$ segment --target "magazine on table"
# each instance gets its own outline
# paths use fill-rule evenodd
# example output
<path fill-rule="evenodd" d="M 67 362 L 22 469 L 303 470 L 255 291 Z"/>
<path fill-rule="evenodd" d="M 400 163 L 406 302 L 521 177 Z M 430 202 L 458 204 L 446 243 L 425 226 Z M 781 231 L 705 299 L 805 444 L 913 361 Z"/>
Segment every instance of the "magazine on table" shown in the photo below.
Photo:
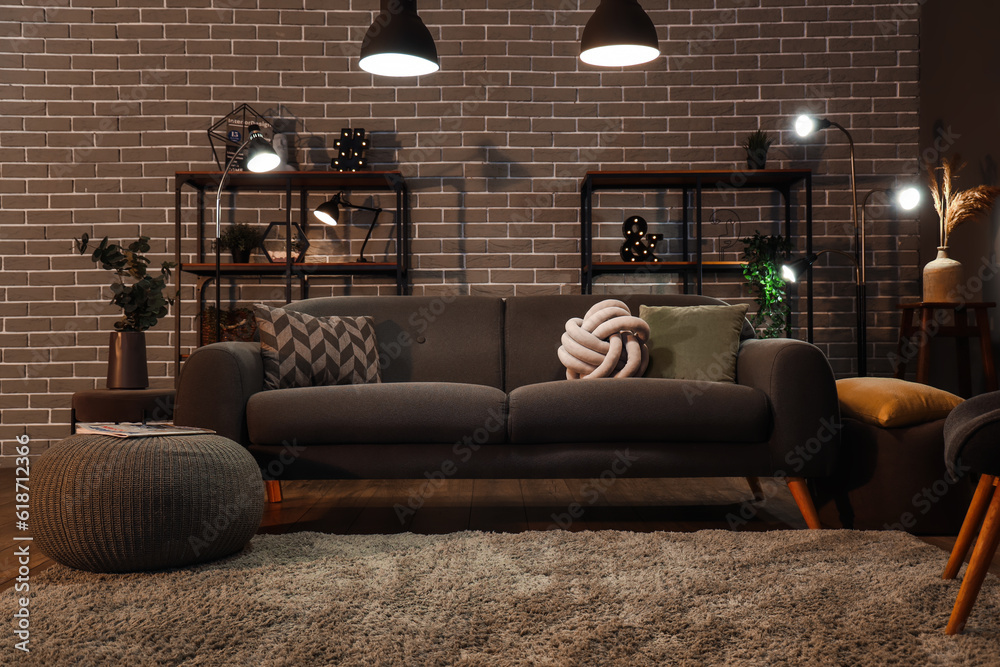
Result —
<path fill-rule="evenodd" d="M 75 433 L 80 434 L 91 434 L 104 435 L 122 438 L 175 435 L 212 434 L 216 431 L 197 427 L 177 426 L 168 422 L 153 422 L 139 423 L 125 422 L 121 423 L 105 422 L 92 422 L 88 423 L 77 423 Z"/>

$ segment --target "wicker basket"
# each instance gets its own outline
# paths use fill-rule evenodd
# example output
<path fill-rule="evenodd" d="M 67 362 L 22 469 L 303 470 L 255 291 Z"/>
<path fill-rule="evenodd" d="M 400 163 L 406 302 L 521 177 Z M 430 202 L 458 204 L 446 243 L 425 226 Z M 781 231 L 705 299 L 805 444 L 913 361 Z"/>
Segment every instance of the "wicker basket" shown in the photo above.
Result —
<path fill-rule="evenodd" d="M 236 308 L 234 309 L 224 309 L 221 326 L 221 335 L 222 341 L 241 341 L 248 342 L 256 340 L 257 325 L 253 310 L 248 308 Z M 216 342 L 216 308 L 208 307 L 201 312 L 201 346 Z"/>

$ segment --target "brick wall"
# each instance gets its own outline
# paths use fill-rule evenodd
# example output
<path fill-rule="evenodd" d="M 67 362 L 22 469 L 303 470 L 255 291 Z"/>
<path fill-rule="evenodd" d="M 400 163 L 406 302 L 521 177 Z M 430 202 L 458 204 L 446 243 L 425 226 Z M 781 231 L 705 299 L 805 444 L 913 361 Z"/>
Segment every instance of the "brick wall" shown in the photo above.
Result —
<path fill-rule="evenodd" d="M 835 119 L 853 131 L 861 192 L 917 171 L 918 3 L 771 0 L 647 0 L 643 3 L 658 28 L 664 57 L 638 69 L 601 71 L 578 61 L 578 36 L 597 1 L 537 0 L 421 0 L 418 10 L 437 41 L 442 70 L 417 81 L 374 78 L 357 67 L 359 43 L 377 8 L 377 0 L 351 0 L 349 9 L 311 0 L 145 1 L 124 9 L 104 0 L 59 0 L 4 8 L 0 157 L 1 362 L 0 453 L 9 465 L 14 436 L 27 431 L 37 451 L 67 434 L 71 392 L 103 386 L 108 332 L 118 316 L 107 304 L 109 276 L 72 251 L 72 238 L 84 231 L 118 240 L 150 235 L 156 261 L 173 252 L 173 172 L 215 168 L 205 129 L 242 102 L 296 124 L 298 162 L 307 170 L 328 167 L 331 143 L 341 127 L 364 127 L 372 134 L 371 167 L 402 170 L 412 191 L 412 293 L 530 294 L 579 291 L 579 186 L 585 171 L 599 169 L 739 168 L 741 136 L 759 126 L 779 135 L 768 166 L 813 169 L 816 247 L 850 248 L 847 142 L 833 129 L 803 145 L 789 131 L 792 116 L 804 110 Z M 885 374 L 897 322 L 893 305 L 899 296 L 917 294 L 916 224 L 870 206 L 869 307 L 870 368 Z M 855 361 L 852 270 L 832 261 L 816 271 L 816 341 L 828 352 L 839 374 L 849 374 Z M 598 246 L 609 260 L 617 253 L 617 226 L 627 214 L 644 215 L 654 233 L 676 234 L 679 196 L 605 194 L 596 211 L 608 238 Z M 708 249 L 736 258 L 739 247 L 725 242 L 755 230 L 778 232 L 775 201 L 726 195 L 710 206 L 738 209 L 743 225 L 707 224 Z M 148 333 L 155 386 L 171 385 L 172 320 Z M 267 222 L 283 202 L 239 199 L 236 219 Z M 312 293 L 392 291 L 391 284 L 327 280 Z M 620 278 L 602 281 L 601 289 L 676 290 L 675 276 L 638 283 Z M 706 285 L 706 292 L 738 301 L 749 296 L 740 282 L 725 278 Z M 313 225 L 309 237 L 331 254 L 346 252 L 343 239 Z M 252 298 L 277 298 L 271 285 L 260 289 Z M 386 253 L 392 244 L 376 240 L 371 248 Z"/>

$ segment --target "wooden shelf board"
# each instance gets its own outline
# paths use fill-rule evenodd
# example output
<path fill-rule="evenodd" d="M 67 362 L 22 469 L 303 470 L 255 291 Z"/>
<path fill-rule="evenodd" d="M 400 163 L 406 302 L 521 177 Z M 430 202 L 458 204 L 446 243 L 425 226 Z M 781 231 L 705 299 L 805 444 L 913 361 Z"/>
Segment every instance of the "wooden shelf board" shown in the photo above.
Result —
<path fill-rule="evenodd" d="M 332 190 L 347 189 L 376 190 L 393 190 L 404 187 L 404 182 L 400 171 L 343 172 L 329 171 L 297 171 L 256 173 L 252 172 L 234 171 L 228 174 L 227 189 L 286 190 L 290 185 L 292 190 Z M 222 176 L 222 172 L 175 172 L 175 186 L 188 185 L 200 190 L 217 188 Z"/>
<path fill-rule="evenodd" d="M 394 274 L 398 268 L 396 262 L 354 262 L 320 263 L 307 262 L 292 264 L 292 275 L 375 274 Z M 219 272 L 224 275 L 244 275 L 248 276 L 261 275 L 284 276 L 287 267 L 287 263 L 221 263 Z M 200 276 L 211 276 L 215 274 L 215 267 L 214 263 L 182 263 L 180 270 Z"/>
<path fill-rule="evenodd" d="M 609 273 L 642 269 L 655 272 L 684 272 L 697 270 L 698 262 L 692 261 L 631 262 L 620 262 L 594 262 L 591 268 L 594 273 Z M 743 263 L 736 261 L 703 261 L 702 266 L 704 271 L 734 271 L 741 270 Z"/>
<path fill-rule="evenodd" d="M 811 176 L 810 170 L 747 170 L 743 171 L 723 170 L 705 170 L 703 171 L 595 171 L 587 172 L 585 182 L 595 189 L 640 189 L 673 187 L 678 188 L 695 188 L 700 181 L 702 189 L 730 186 L 734 188 L 753 187 L 788 187 Z"/>

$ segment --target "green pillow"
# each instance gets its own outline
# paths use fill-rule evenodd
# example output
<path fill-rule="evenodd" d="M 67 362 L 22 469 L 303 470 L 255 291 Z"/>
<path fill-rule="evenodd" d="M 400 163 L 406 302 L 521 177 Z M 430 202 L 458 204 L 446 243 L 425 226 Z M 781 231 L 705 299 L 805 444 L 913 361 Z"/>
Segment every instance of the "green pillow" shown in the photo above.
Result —
<path fill-rule="evenodd" d="M 640 306 L 640 317 L 650 325 L 650 338 L 648 342 L 649 363 L 644 377 L 730 382 L 736 382 L 736 361 L 742 328 L 748 306 L 742 304 L 718 306 Z"/>

